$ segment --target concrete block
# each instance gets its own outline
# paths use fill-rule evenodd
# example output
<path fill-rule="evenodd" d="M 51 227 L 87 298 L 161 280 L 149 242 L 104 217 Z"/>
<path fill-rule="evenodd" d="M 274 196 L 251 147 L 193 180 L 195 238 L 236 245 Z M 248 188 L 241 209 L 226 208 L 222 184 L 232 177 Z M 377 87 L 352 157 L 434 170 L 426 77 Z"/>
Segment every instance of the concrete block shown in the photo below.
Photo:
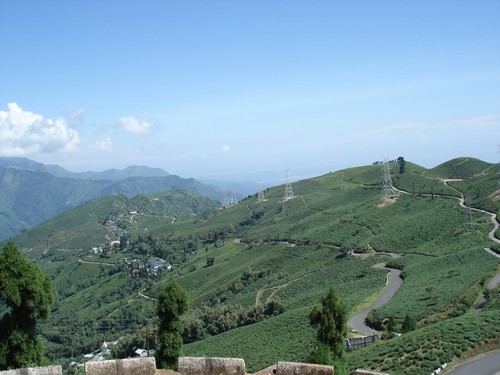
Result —
<path fill-rule="evenodd" d="M 200 357 L 180 357 L 178 361 L 178 372 L 184 375 L 246 375 L 246 367 L 243 359 L 235 358 Z"/>
<path fill-rule="evenodd" d="M 156 363 L 154 357 L 146 357 L 144 358 L 126 359 L 89 362 L 85 363 L 85 374 L 88 375 L 156 375 Z"/>
<path fill-rule="evenodd" d="M 334 375 L 334 367 L 332 366 L 321 365 L 304 363 L 286 362 L 278 362 L 276 371 L 276 375 Z"/>
<path fill-rule="evenodd" d="M 58 365 L 59 366 L 49 366 L 41 367 L 27 368 L 11 370 L 4 371 L 0 371 L 0 375 L 62 375 L 62 367 Z"/>

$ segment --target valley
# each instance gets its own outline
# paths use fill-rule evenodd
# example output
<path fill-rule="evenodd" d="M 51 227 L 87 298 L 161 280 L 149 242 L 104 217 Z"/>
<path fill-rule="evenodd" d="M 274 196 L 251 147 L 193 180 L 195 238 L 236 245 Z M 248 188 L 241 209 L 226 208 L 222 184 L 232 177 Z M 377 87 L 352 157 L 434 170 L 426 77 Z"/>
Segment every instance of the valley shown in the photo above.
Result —
<path fill-rule="evenodd" d="M 312 348 L 315 332 L 309 325 L 308 315 L 320 296 L 333 286 L 355 319 L 362 324 L 365 316 L 371 329 L 353 328 L 361 333 L 379 332 L 384 340 L 347 354 L 347 367 L 350 372 L 359 367 L 397 374 L 428 374 L 444 363 L 462 360 L 474 351 L 500 347 L 499 291 L 497 287 L 487 291 L 488 284 L 499 272 L 499 259 L 483 249 L 500 252 L 497 214 L 500 210 L 500 201 L 493 198 L 498 191 L 498 177 L 494 165 L 470 158 L 458 158 L 429 170 L 407 161 L 405 173 L 399 174 L 396 162 L 391 169 L 392 181 L 398 195 L 388 204 L 380 205 L 382 168 L 378 165 L 351 168 L 292 183 L 294 198 L 284 200 L 284 185 L 264 190 L 266 201 L 259 201 L 257 194 L 249 196 L 234 206 L 220 209 L 220 203 L 199 194 L 178 189 L 133 197 L 112 195 L 83 204 L 52 218 L 14 238 L 15 243 L 52 278 L 56 299 L 50 319 L 40 327 L 49 362 L 67 364 L 98 348 L 102 342 L 122 339 L 125 355 L 134 347 L 146 345 L 146 324 L 154 332 L 156 297 L 166 281 L 177 280 L 188 293 L 191 307 L 184 317 L 184 350 L 187 355 L 244 358 L 250 371 L 257 371 L 279 361 L 303 361 Z M 399 288 L 383 299 L 383 304 L 374 304 L 383 293 L 388 271 L 379 264 L 389 267 L 392 281 L 402 279 Z M 173 267 L 152 272 L 145 266 L 153 256 L 163 259 Z M 476 301 L 484 292 L 487 298 L 481 311 L 471 314 Z M 415 329 L 402 333 L 402 326 L 407 317 L 415 322 Z M 469 209 L 463 206 L 464 196 L 468 197 Z"/>

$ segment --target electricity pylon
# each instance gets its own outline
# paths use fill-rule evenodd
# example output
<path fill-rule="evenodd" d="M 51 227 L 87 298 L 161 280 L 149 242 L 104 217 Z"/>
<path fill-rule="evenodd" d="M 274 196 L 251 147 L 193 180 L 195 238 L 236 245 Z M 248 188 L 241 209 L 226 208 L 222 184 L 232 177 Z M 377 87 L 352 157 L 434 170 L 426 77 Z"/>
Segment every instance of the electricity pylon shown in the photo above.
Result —
<path fill-rule="evenodd" d="M 465 217 L 464 223 L 464 227 L 466 231 L 474 230 L 474 227 L 472 219 L 472 210 L 470 205 L 469 196 L 464 194 Z"/>
<path fill-rule="evenodd" d="M 395 197 L 396 195 L 396 191 L 392 183 L 392 181 L 390 171 L 390 167 L 388 162 L 383 163 L 383 184 L 381 198 L 383 200 L 388 200 Z"/>
<path fill-rule="evenodd" d="M 259 187 L 259 189 L 257 197 L 257 203 L 263 202 L 268 200 L 265 197 L 263 189 L 263 184 L 262 180 L 260 180 L 258 181 Z"/>
<path fill-rule="evenodd" d="M 285 179 L 286 179 L 285 189 L 283 201 L 285 201 L 294 198 L 294 195 L 290 181 L 289 172 L 288 168 L 286 171 L 286 175 Z"/>

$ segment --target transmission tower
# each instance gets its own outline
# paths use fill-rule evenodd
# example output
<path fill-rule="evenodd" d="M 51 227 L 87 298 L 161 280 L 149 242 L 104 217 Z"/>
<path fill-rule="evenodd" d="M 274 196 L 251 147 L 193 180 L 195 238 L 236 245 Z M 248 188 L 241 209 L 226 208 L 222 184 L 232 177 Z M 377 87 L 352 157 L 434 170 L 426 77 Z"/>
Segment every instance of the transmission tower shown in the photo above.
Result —
<path fill-rule="evenodd" d="M 392 183 L 392 179 L 391 178 L 389 162 L 385 162 L 383 165 L 383 184 L 381 200 L 388 200 L 395 197 L 396 195 L 396 191 Z"/>
<path fill-rule="evenodd" d="M 265 197 L 263 189 L 263 184 L 262 180 L 260 180 L 258 181 L 259 189 L 257 197 L 257 203 L 263 202 L 268 200 Z"/>
<path fill-rule="evenodd" d="M 349 198 L 347 209 L 347 215 L 351 217 L 354 215 L 353 204 L 352 206 L 352 202 Z"/>
<path fill-rule="evenodd" d="M 223 189 L 223 208 L 225 208 L 229 207 L 229 201 L 226 189 Z"/>
<path fill-rule="evenodd" d="M 474 230 L 474 226 L 472 220 L 472 210 L 470 205 L 469 196 L 464 194 L 465 217 L 464 223 L 464 227 L 466 231 Z"/>
<path fill-rule="evenodd" d="M 236 192 L 235 191 L 234 184 L 233 187 L 231 195 L 230 204 L 231 207 L 237 204 Z"/>
<path fill-rule="evenodd" d="M 286 171 L 286 175 L 285 179 L 286 179 L 285 189 L 283 201 L 285 201 L 294 198 L 294 195 L 290 181 L 289 172 L 288 168 Z"/>

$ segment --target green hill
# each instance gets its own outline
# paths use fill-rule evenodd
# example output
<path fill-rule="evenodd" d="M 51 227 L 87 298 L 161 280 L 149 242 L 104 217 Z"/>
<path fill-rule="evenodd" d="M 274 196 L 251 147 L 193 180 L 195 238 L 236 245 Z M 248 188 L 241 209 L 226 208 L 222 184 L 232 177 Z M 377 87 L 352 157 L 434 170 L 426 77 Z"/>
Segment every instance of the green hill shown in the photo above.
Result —
<path fill-rule="evenodd" d="M 8 167 L 2 167 L 0 163 L 0 241 L 10 237 L 25 229 L 33 227 L 48 219 L 88 201 L 115 193 L 133 196 L 142 193 L 152 193 L 174 188 L 195 192 L 216 199 L 220 197 L 220 189 L 205 185 L 194 179 L 185 179 L 174 175 L 154 176 L 147 176 L 152 173 L 158 173 L 153 169 L 146 169 L 142 167 L 133 167 L 120 171 L 109 171 L 100 175 L 117 178 L 123 176 L 129 176 L 118 179 L 91 179 L 93 175 L 89 175 L 86 180 L 81 176 L 61 177 L 51 174 L 56 167 L 32 162 L 27 159 L 9 158 L 4 158 L 1 162 Z M 146 177 L 136 175 L 141 173 L 146 174 Z M 62 174 L 57 169 L 56 174 Z"/>
<path fill-rule="evenodd" d="M 471 319 L 470 310 L 489 280 L 498 270 L 498 259 L 482 249 L 495 243 L 487 236 L 493 228 L 490 213 L 472 210 L 472 228 L 465 230 L 465 209 L 458 204 L 464 188 L 473 186 L 479 197 L 474 201 L 493 207 L 494 201 L 483 194 L 489 193 L 493 186 L 483 187 L 484 174 L 463 172 L 468 178 L 456 185 L 448 185 L 424 168 L 407 161 L 406 172 L 399 175 L 398 163 L 391 164 L 392 179 L 399 190 L 395 200 L 381 203 L 382 165 L 373 165 L 343 170 L 292 184 L 294 198 L 283 201 L 284 186 L 266 189 L 264 201 L 258 201 L 256 196 L 249 196 L 234 206 L 219 210 L 199 197 L 180 191 L 162 196 L 112 196 L 74 209 L 16 237 L 16 242 L 52 276 L 58 299 L 51 318 L 41 329 L 51 362 L 74 359 L 99 347 L 103 340 L 113 340 L 129 334 L 144 338 L 145 319 L 154 328 L 155 297 L 167 281 L 176 279 L 188 292 L 191 308 L 185 318 L 185 352 L 189 355 L 234 356 L 244 358 L 250 371 L 256 371 L 280 360 L 303 361 L 313 344 L 314 333 L 307 320 L 309 312 L 330 287 L 334 287 L 351 312 L 359 311 L 384 288 L 387 272 L 373 266 L 386 261 L 403 271 L 404 284 L 391 301 L 370 315 L 370 321 L 379 329 L 390 316 L 399 325 L 407 315 L 418 322 L 418 330 L 349 355 L 347 366 L 352 369 L 361 364 L 376 369 L 391 369 L 399 374 L 428 373 L 427 368 L 438 362 L 443 363 L 499 338 L 494 318 L 499 304 L 492 298 L 483 312 Z M 161 257 L 173 265 L 173 271 L 148 274 L 144 265 L 150 256 Z M 394 365 L 394 343 L 404 342 L 409 362 L 404 369 Z M 439 335 L 441 350 L 413 350 L 434 335 Z M 464 323 L 471 340 L 461 341 L 459 349 L 445 350 L 447 343 L 462 334 Z M 400 259 L 392 259 L 385 252 L 402 254 Z M 110 246 L 112 240 L 120 240 L 119 244 Z"/>
<path fill-rule="evenodd" d="M 428 171 L 428 175 L 435 177 L 454 179 L 469 178 L 479 174 L 483 175 L 487 173 L 494 174 L 497 172 L 494 168 L 495 164 L 488 163 L 475 158 L 461 157 L 443 163 Z"/>

